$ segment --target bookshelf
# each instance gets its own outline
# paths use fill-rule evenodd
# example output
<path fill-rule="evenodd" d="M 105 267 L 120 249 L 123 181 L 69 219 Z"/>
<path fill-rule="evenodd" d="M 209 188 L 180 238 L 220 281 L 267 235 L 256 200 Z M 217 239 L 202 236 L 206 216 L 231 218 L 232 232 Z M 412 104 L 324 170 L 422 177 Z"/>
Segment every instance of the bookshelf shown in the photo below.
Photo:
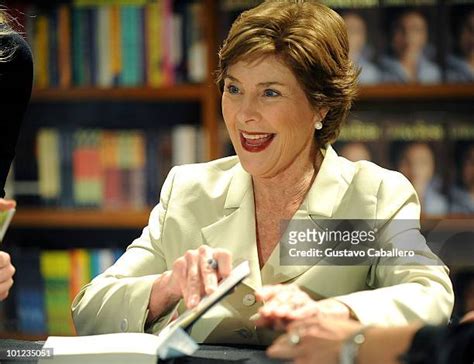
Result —
<path fill-rule="evenodd" d="M 42 228 L 46 229 L 51 228 L 122 228 L 141 228 L 147 225 L 150 210 L 102 210 L 64 209 L 29 208 L 25 209 L 20 209 L 16 214 L 11 228 Z"/>
<path fill-rule="evenodd" d="M 19 210 L 11 224 L 11 228 L 72 228 L 123 228 L 138 229 L 142 228 L 148 224 L 150 209 L 140 210 L 128 210 L 118 211 L 114 210 L 80 209 L 64 209 L 42 208 L 28 208 Z M 422 216 L 421 222 L 438 223 L 447 220 L 453 223 L 453 228 L 464 230 L 471 227 L 473 216 L 464 214 L 448 214 L 444 215 Z"/>
<path fill-rule="evenodd" d="M 116 88 L 104 89 L 89 87 L 62 89 L 34 89 L 32 95 L 32 102 L 39 102 L 44 103 L 66 101 L 75 101 L 80 102 L 85 101 L 106 100 L 113 101 L 128 100 L 151 101 L 164 101 L 173 100 L 202 102 L 205 98 L 208 88 L 204 85 L 177 85 L 175 86 L 156 88 L 147 88 L 143 87 L 135 88 Z"/>
<path fill-rule="evenodd" d="M 448 100 L 458 100 L 470 101 L 474 100 L 474 84 L 451 84 L 429 85 L 388 85 L 382 85 L 366 86 L 360 87 L 359 93 L 356 101 L 362 101 L 367 102 L 384 100 L 389 101 L 394 101 L 398 100 L 409 101 L 426 100 L 436 102 Z"/>

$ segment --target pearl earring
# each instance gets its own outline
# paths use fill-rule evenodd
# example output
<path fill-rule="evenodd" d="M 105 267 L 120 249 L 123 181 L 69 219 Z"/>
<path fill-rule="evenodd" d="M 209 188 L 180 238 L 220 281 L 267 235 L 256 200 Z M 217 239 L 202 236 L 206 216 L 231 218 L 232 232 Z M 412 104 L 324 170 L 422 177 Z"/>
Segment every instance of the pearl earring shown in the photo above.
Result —
<path fill-rule="evenodd" d="M 317 130 L 321 130 L 323 126 L 322 122 L 321 121 L 317 121 L 315 124 L 315 129 Z"/>

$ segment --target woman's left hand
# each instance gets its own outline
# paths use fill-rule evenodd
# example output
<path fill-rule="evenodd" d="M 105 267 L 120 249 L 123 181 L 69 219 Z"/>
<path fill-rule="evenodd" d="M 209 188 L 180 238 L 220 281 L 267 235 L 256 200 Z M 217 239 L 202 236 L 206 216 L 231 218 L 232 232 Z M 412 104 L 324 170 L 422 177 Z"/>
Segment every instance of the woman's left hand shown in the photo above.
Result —
<path fill-rule="evenodd" d="M 286 285 L 279 285 L 265 286 L 256 291 L 257 298 L 265 304 L 261 307 L 258 313 L 258 319 L 254 322 L 258 326 L 265 326 L 280 330 L 285 329 L 288 324 L 296 320 L 300 320 L 310 318 L 322 318 L 327 317 L 341 319 L 349 319 L 351 315 L 350 309 L 344 304 L 334 299 L 326 299 L 318 301 L 313 300 L 295 284 L 290 284 Z"/>
<path fill-rule="evenodd" d="M 312 317 L 308 319 L 298 320 L 288 325 L 286 334 L 279 336 L 267 350 L 267 355 L 271 357 L 286 360 L 290 360 L 295 363 L 316 363 L 335 364 L 339 363 L 340 350 L 345 340 L 361 329 L 363 325 L 357 321 L 353 320 L 341 320 L 327 317 L 323 318 Z"/>

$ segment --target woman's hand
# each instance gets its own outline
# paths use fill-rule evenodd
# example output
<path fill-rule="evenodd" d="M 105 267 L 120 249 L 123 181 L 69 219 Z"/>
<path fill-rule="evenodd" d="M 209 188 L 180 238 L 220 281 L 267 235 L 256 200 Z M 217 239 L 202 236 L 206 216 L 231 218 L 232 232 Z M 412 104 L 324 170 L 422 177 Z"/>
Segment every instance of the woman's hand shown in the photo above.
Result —
<path fill-rule="evenodd" d="M 12 278 L 15 272 L 15 267 L 11 264 L 10 255 L 7 253 L 0 251 L 0 301 L 2 301 L 8 297 L 9 291 L 13 284 L 13 280 Z"/>
<path fill-rule="evenodd" d="M 16 206 L 16 201 L 12 200 L 8 200 L 6 199 L 0 198 L 0 211 L 6 211 L 12 208 L 15 208 Z"/>
<path fill-rule="evenodd" d="M 346 305 L 334 299 L 326 299 L 318 301 L 313 300 L 295 284 L 290 284 L 286 285 L 281 285 L 265 286 L 255 292 L 258 300 L 264 302 L 264 306 L 259 309 L 259 318 L 254 322 L 258 326 L 268 326 L 278 330 L 285 329 L 290 322 L 309 318 L 321 318 L 328 317 L 342 319 L 349 319 L 351 316 L 351 311 Z"/>
<path fill-rule="evenodd" d="M 354 320 L 341 320 L 330 318 L 313 317 L 313 318 L 295 321 L 287 326 L 287 333 L 279 337 L 275 341 L 267 350 L 267 355 L 273 358 L 277 358 L 286 360 L 290 360 L 295 363 L 316 363 L 335 364 L 339 363 L 339 356 L 342 345 L 346 339 L 353 335 L 362 328 L 362 324 Z"/>
<path fill-rule="evenodd" d="M 182 298 L 188 308 L 195 307 L 200 301 L 202 297 L 211 293 L 217 288 L 218 282 L 229 275 L 232 269 L 232 257 L 230 252 L 224 249 L 213 249 L 208 246 L 202 245 L 197 249 L 188 251 L 174 262 L 172 270 L 164 273 L 157 279 L 153 285 L 148 308 L 149 308 L 148 322 L 158 317 L 168 308 L 176 303 Z M 217 262 L 217 267 L 214 267 L 208 262 L 213 259 Z"/>

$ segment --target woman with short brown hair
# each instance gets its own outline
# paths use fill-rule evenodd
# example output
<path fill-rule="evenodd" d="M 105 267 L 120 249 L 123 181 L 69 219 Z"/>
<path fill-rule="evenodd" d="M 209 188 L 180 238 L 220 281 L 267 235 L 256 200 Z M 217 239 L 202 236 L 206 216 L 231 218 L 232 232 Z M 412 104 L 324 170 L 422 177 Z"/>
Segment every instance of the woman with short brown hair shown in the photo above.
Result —
<path fill-rule="evenodd" d="M 441 323 L 448 320 L 453 304 L 452 287 L 445 268 L 428 249 L 419 231 L 420 206 L 414 189 L 401 174 L 383 169 L 366 161 L 353 163 L 337 155 L 330 145 L 336 138 L 348 112 L 355 93 L 356 72 L 351 65 L 344 22 L 335 12 L 317 2 L 303 1 L 268 1 L 241 15 L 234 24 L 220 52 L 220 62 L 217 78 L 222 94 L 222 110 L 225 123 L 237 155 L 202 164 L 179 166 L 172 169 L 162 189 L 160 202 L 150 215 L 149 225 L 116 264 L 81 290 L 73 304 L 73 316 L 79 335 L 119 331 L 159 331 L 175 313 L 196 306 L 204 295 L 213 291 L 221 278 L 229 274 L 233 261 L 249 260 L 252 273 L 235 291 L 194 324 L 190 333 L 197 342 L 213 343 L 270 344 L 275 332 L 257 329 L 252 319 L 258 311 L 263 322 L 276 326 L 293 318 L 326 316 L 357 319 L 364 324 L 399 325 L 415 319 Z M 382 238 L 373 243 L 373 248 L 386 249 L 408 241 L 416 251 L 414 258 L 408 261 L 396 257 L 376 259 L 365 265 L 351 265 L 284 263 L 284 238 L 294 222 L 315 228 L 338 219 L 358 219 L 368 221 L 382 232 Z M 398 219 L 412 219 L 410 225 L 393 230 L 391 222 Z M 257 302 L 255 292 L 264 285 L 275 285 L 260 294 L 265 300 L 264 306 Z M 212 269 L 207 262 L 212 259 L 218 260 L 217 269 Z"/>

